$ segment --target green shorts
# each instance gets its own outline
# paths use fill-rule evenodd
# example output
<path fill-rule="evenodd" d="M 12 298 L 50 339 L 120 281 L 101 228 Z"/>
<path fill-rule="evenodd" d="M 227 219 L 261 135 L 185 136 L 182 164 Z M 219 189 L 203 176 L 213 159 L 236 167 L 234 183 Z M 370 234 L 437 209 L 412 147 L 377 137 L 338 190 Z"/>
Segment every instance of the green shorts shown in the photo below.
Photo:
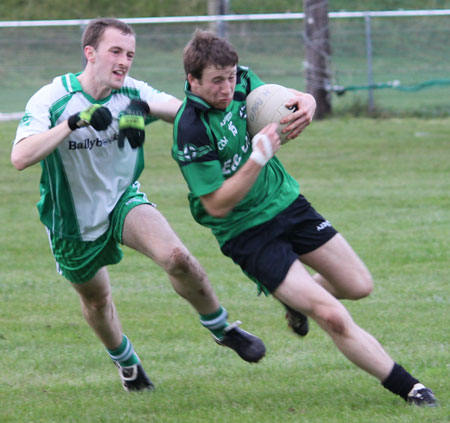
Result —
<path fill-rule="evenodd" d="M 155 204 L 148 201 L 146 194 L 139 191 L 139 183 L 135 183 L 128 188 L 119 200 L 114 209 L 110 215 L 110 225 L 107 231 L 95 241 L 83 241 L 57 237 L 47 228 L 52 250 L 57 266 L 57 271 L 72 283 L 83 283 L 93 278 L 98 271 L 102 267 L 120 262 L 123 256 L 123 252 L 119 244 L 123 244 L 122 237 L 123 225 L 128 212 L 133 208 L 142 204 L 148 204 L 155 207 Z"/>

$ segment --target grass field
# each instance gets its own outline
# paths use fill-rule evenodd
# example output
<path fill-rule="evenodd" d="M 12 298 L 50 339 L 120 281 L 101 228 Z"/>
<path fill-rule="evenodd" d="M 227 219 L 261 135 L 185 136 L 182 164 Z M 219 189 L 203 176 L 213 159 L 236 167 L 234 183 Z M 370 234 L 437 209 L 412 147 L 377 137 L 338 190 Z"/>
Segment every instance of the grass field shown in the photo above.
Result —
<path fill-rule="evenodd" d="M 449 313 L 450 165 L 449 119 L 433 120 L 407 119 L 374 120 L 342 118 L 313 123 L 300 139 L 283 147 L 279 155 L 292 174 L 300 180 L 302 192 L 347 238 L 371 270 L 376 284 L 373 294 L 364 301 L 345 302 L 356 321 L 379 339 L 391 356 L 432 388 L 442 403 L 437 409 L 414 409 L 382 388 L 378 382 L 346 361 L 315 323 L 306 339 L 298 339 L 287 330 L 281 308 L 270 298 L 257 297 L 254 285 L 226 258 L 221 255 L 211 234 L 193 221 L 188 211 L 185 185 L 169 153 L 172 135 L 169 127 L 161 122 L 150 126 L 146 148 L 146 169 L 141 179 L 142 186 L 206 269 L 232 320 L 241 319 L 245 328 L 264 338 L 268 352 L 262 363 L 252 366 L 240 360 L 233 352 L 215 345 L 188 304 L 174 294 L 163 272 L 149 260 L 126 248 L 123 262 L 110 268 L 115 300 L 124 327 L 158 389 L 150 394 L 127 394 L 122 390 L 115 370 L 102 347 L 83 320 L 76 295 L 56 273 L 43 226 L 39 222 L 35 205 L 38 199 L 39 165 L 18 173 L 8 160 L 17 122 L 0 124 L 0 156 L 2 241 L 0 251 L 0 423 L 74 422 L 237 423 L 311 422 L 332 423 L 440 423 L 449 421 Z"/>

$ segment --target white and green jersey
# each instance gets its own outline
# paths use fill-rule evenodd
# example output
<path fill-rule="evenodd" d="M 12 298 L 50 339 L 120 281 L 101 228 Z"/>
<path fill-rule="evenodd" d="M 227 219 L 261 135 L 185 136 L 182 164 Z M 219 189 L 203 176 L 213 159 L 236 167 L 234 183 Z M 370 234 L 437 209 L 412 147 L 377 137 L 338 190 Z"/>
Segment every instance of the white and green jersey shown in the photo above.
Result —
<path fill-rule="evenodd" d="M 40 184 L 40 200 L 37 204 L 41 220 L 56 236 L 87 241 L 97 240 L 109 227 L 109 215 L 128 186 L 135 182 L 143 170 L 144 164 L 142 148 L 132 149 L 128 142 L 123 149 L 118 149 L 118 119 L 132 98 L 150 102 L 166 102 L 174 97 L 158 91 L 142 81 L 127 77 L 122 88 L 114 91 L 106 98 L 99 101 L 94 99 L 84 92 L 75 74 L 68 74 L 56 78 L 33 95 L 27 104 L 25 114 L 19 124 L 14 144 L 34 134 L 45 132 L 94 103 L 102 104 L 110 110 L 113 117 L 112 124 L 104 131 L 96 131 L 90 126 L 73 131 L 51 154 L 41 161 L 42 173 Z"/>

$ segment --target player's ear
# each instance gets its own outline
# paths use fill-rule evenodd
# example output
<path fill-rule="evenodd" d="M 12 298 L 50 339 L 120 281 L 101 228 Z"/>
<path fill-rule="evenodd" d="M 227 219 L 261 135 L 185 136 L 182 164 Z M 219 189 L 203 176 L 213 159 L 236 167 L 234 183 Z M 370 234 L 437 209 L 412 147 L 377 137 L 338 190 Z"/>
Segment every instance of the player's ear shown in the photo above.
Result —
<path fill-rule="evenodd" d="M 199 87 L 197 86 L 202 85 L 202 83 L 201 78 L 197 78 L 191 74 L 189 73 L 187 77 L 189 84 L 191 87 L 192 88 Z"/>
<path fill-rule="evenodd" d="M 93 62 L 95 58 L 95 50 L 91 45 L 90 47 L 89 45 L 84 47 L 84 54 L 87 61 L 88 62 Z"/>

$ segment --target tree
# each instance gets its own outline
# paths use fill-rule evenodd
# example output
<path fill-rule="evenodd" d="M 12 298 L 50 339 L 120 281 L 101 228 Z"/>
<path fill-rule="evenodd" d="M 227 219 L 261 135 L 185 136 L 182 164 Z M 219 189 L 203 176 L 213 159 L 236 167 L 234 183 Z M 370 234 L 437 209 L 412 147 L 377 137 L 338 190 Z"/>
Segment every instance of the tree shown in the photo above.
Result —
<path fill-rule="evenodd" d="M 305 28 L 306 50 L 306 71 L 307 91 L 315 97 L 317 103 L 316 118 L 320 119 L 331 113 L 331 93 L 329 89 L 331 76 L 330 67 L 331 49 L 329 39 L 328 10 L 328 0 L 304 0 L 304 9 L 305 17 L 304 22 Z"/>

